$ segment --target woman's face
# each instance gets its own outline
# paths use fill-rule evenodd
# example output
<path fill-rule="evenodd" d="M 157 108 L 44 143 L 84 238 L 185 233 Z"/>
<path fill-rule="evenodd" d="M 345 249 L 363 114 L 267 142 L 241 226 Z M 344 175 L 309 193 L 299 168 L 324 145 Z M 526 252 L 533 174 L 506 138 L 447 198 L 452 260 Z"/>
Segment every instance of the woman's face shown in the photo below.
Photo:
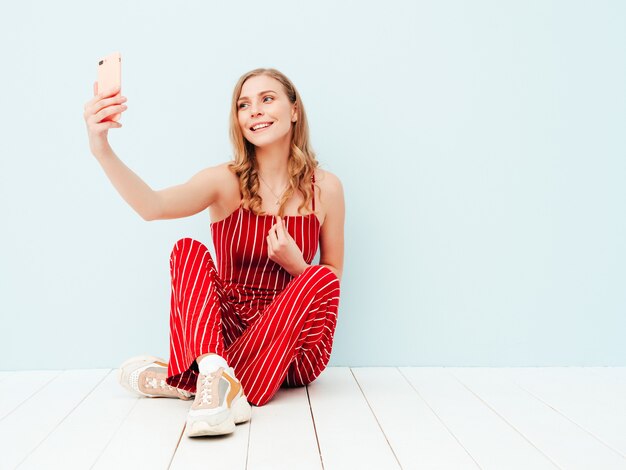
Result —
<path fill-rule="evenodd" d="M 237 103 L 239 124 L 244 137 L 255 146 L 264 146 L 286 137 L 290 138 L 292 123 L 297 119 L 295 106 L 290 103 L 281 83 L 274 78 L 264 75 L 258 75 L 247 79 L 243 86 Z M 268 127 L 264 127 L 257 130 L 251 130 L 256 124 L 271 123 Z"/>

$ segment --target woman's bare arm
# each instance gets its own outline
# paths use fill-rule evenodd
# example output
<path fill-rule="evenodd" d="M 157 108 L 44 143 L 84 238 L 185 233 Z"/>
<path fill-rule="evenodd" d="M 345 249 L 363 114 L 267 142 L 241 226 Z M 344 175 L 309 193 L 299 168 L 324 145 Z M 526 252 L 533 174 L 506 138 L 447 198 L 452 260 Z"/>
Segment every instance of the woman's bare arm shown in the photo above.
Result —
<path fill-rule="evenodd" d="M 149 220 L 160 220 L 187 217 L 198 213 L 212 205 L 218 199 L 220 184 L 220 166 L 206 168 L 200 171 L 193 176 L 185 183 L 167 188 L 156 192 L 156 208 L 152 216 Z"/>
<path fill-rule="evenodd" d="M 99 154 L 97 159 L 114 186 L 127 203 L 146 221 L 172 219 L 187 217 L 198 213 L 210 206 L 218 198 L 219 182 L 219 167 L 211 167 L 201 170 L 184 183 L 156 191 L 147 184 L 118 158 L 111 148 L 109 151 Z"/>
<path fill-rule="evenodd" d="M 122 128 L 121 122 L 106 120 L 115 113 L 123 113 L 128 107 L 122 104 L 127 99 L 119 93 L 119 89 L 98 91 L 97 82 L 94 82 L 94 97 L 84 105 L 84 116 L 88 133 L 90 149 L 116 189 L 126 202 L 145 220 L 154 220 L 180 218 L 193 215 L 208 207 L 218 198 L 220 168 L 216 167 L 208 168 L 197 173 L 186 183 L 161 190 L 156 192 L 119 159 L 108 143 L 108 131 L 113 128 Z"/>
<path fill-rule="evenodd" d="M 97 153 L 96 158 L 102 167 L 111 182 L 121 196 L 144 220 L 154 220 L 154 216 L 158 212 L 159 200 L 157 193 L 119 159 L 112 149 L 109 146 L 108 149 L 104 149 Z"/>

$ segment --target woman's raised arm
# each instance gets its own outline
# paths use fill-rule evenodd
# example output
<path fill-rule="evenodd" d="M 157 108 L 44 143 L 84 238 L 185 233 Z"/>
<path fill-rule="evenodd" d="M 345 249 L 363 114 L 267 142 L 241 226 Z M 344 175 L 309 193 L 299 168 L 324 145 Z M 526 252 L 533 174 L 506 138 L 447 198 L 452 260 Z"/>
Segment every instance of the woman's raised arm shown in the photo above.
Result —
<path fill-rule="evenodd" d="M 127 99 L 114 90 L 98 94 L 97 83 L 94 83 L 94 96 L 85 106 L 84 118 L 87 126 L 90 149 L 120 195 L 145 221 L 180 218 L 193 215 L 210 206 L 218 197 L 219 167 L 211 167 L 200 171 L 185 183 L 158 191 L 154 190 L 120 160 L 108 143 L 108 130 L 112 128 L 120 128 L 122 124 L 105 119 L 110 115 L 123 112 L 127 108 L 121 104 Z"/>
<path fill-rule="evenodd" d="M 220 167 L 209 167 L 198 172 L 185 183 L 167 188 L 156 192 L 157 199 L 155 212 L 149 220 L 157 220 L 181 218 L 190 216 L 196 214 L 205 209 L 215 202 L 218 197 L 219 191 L 220 171 Z"/>

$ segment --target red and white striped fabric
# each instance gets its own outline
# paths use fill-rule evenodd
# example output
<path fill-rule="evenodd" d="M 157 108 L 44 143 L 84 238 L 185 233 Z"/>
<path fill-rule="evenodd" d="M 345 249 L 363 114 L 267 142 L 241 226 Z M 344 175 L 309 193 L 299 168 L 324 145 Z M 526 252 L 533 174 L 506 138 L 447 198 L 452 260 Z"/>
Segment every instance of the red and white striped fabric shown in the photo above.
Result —
<path fill-rule="evenodd" d="M 302 386 L 312 382 L 325 368 L 330 358 L 337 318 L 341 282 L 327 266 L 313 265 L 294 278 L 283 267 L 268 258 L 266 236 L 275 220 L 273 215 L 256 215 L 241 206 L 224 219 L 210 225 L 217 258 L 216 264 L 205 245 L 189 237 L 177 241 L 169 258 L 172 282 L 170 322 L 170 355 L 167 384 L 195 393 L 198 368 L 195 358 L 211 351 L 224 357 L 233 368 L 251 405 L 261 406 L 268 402 L 280 387 Z M 312 213 L 304 216 L 284 216 L 286 228 L 301 250 L 306 262 L 310 264 L 318 248 L 320 224 L 316 215 Z"/>

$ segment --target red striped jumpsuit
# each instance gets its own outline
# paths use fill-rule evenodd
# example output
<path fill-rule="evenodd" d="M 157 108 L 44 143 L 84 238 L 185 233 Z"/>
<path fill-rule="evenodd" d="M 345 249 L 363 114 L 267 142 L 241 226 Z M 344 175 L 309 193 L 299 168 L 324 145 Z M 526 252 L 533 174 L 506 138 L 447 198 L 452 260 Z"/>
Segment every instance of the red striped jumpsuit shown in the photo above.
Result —
<path fill-rule="evenodd" d="M 286 387 L 303 386 L 315 380 L 324 369 L 330 359 L 340 296 L 340 280 L 327 266 L 311 265 L 295 278 L 268 257 L 266 237 L 275 220 L 272 214 L 256 215 L 241 205 L 225 219 L 210 224 L 216 253 L 217 267 L 205 244 L 190 238 L 177 240 L 170 257 L 171 282 L 170 357 L 166 382 L 171 385 L 195 393 L 198 373 L 196 357 L 212 351 L 225 358 L 241 382 L 248 401 L 255 406 L 264 406 L 282 385 Z M 317 252 L 320 227 L 318 216 L 312 214 L 284 217 L 287 230 L 302 252 L 306 262 L 310 264 Z"/>

